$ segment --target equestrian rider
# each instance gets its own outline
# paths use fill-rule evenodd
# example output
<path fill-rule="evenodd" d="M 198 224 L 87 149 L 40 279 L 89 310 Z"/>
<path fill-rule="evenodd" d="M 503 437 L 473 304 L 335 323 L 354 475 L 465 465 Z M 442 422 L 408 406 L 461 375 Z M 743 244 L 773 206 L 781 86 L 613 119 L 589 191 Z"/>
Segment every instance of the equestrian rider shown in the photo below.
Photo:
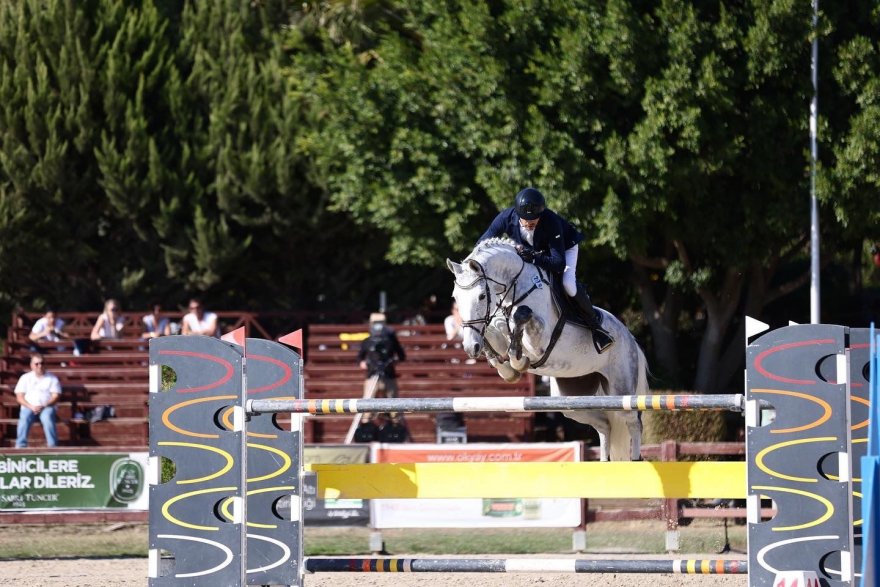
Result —
<path fill-rule="evenodd" d="M 581 312 L 587 326 L 592 330 L 594 345 L 598 353 L 602 353 L 614 343 L 613 337 L 601 327 L 602 315 L 595 311 L 590 298 L 583 284 L 577 281 L 575 275 L 579 242 L 584 238 L 583 234 L 560 216 L 546 207 L 544 196 L 536 188 L 528 187 L 516 194 L 514 206 L 501 211 L 478 241 L 506 234 L 517 243 L 517 250 L 521 258 L 561 277 L 563 288 Z"/>

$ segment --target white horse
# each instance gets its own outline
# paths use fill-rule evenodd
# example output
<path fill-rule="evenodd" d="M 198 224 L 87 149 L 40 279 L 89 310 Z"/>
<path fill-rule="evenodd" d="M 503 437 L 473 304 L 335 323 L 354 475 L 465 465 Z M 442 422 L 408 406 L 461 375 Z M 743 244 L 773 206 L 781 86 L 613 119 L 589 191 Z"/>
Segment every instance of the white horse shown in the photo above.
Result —
<path fill-rule="evenodd" d="M 553 294 L 549 276 L 541 268 L 521 260 L 510 239 L 492 238 L 479 243 L 470 255 L 460 264 L 447 259 L 447 265 L 456 277 L 453 293 L 464 325 L 463 348 L 472 359 L 483 353 L 506 381 L 517 381 L 525 371 L 551 377 L 551 395 L 562 396 L 648 394 L 646 358 L 635 339 L 623 323 L 606 311 L 596 308 L 603 316 L 603 326 L 616 342 L 602 354 L 595 352 L 590 329 L 564 320 L 559 302 Z M 563 415 L 595 428 L 599 434 L 601 460 L 640 460 L 641 420 L 639 412 L 567 411 Z"/>

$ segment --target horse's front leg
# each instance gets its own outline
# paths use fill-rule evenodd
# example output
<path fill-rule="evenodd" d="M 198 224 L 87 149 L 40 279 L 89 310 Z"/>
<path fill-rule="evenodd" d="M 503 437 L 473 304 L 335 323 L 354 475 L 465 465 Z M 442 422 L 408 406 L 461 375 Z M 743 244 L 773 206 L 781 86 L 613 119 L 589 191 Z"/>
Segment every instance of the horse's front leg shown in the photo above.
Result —
<path fill-rule="evenodd" d="M 501 327 L 507 328 L 503 318 L 495 323 L 490 322 L 487 326 L 484 336 L 485 346 L 485 354 L 487 358 L 487 362 L 498 371 L 499 375 L 506 381 L 512 383 L 518 382 L 522 374 L 511 366 L 507 357 L 501 355 L 494 349 L 506 349 L 509 343 Z"/>
<path fill-rule="evenodd" d="M 521 379 L 522 373 L 513 368 L 508 361 L 504 361 L 502 357 L 486 349 L 487 362 L 498 371 L 499 375 L 508 383 L 516 383 Z"/>
<path fill-rule="evenodd" d="M 528 370 L 530 363 L 529 357 L 525 356 L 523 352 L 523 335 L 526 329 L 526 326 L 533 317 L 533 311 L 527 306 L 519 306 L 514 312 L 512 317 L 513 325 L 512 334 L 510 344 L 508 351 L 511 366 L 522 373 Z"/>

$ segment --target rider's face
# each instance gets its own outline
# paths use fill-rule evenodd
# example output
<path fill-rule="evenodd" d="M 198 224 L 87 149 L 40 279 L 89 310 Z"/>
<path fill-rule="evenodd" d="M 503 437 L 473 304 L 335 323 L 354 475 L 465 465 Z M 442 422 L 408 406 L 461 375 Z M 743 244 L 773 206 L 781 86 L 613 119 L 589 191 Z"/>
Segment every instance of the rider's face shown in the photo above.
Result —
<path fill-rule="evenodd" d="M 532 220 L 527 220 L 520 217 L 519 223 L 520 221 L 521 226 L 529 230 L 534 230 L 538 223 L 540 218 Z"/>

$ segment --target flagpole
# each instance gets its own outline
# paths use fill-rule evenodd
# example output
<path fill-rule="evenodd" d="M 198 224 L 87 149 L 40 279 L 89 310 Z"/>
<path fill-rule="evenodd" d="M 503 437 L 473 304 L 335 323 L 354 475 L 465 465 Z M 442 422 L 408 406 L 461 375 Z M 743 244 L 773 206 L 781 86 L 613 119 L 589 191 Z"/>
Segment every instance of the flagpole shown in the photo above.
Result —
<path fill-rule="evenodd" d="M 820 308 L 820 245 L 818 205 L 816 191 L 816 176 L 818 155 L 817 136 L 818 94 L 818 0 L 812 0 L 813 13 L 812 28 L 814 36 L 812 44 L 811 72 L 813 91 L 810 109 L 811 177 L 811 270 L 810 310 L 811 323 L 816 324 L 821 323 Z"/>

